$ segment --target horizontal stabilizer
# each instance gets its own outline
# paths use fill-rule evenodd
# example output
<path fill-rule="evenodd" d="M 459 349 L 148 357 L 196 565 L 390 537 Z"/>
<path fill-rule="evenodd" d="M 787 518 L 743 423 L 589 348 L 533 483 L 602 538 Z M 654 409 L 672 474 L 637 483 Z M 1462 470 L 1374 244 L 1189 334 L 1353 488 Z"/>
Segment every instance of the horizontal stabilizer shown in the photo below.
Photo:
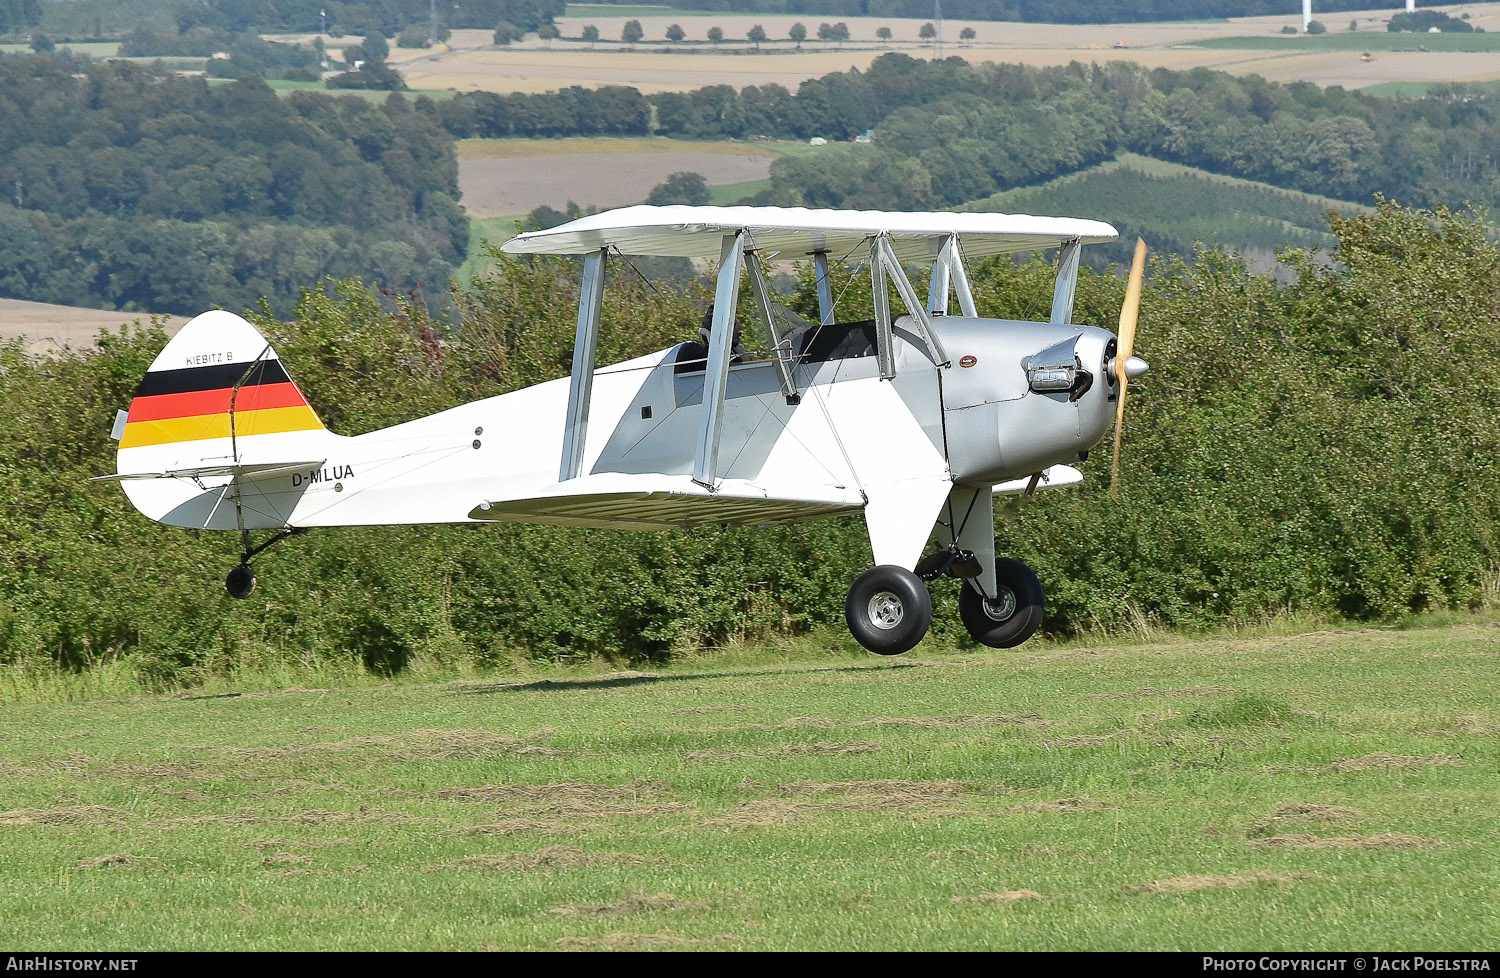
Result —
<path fill-rule="evenodd" d="M 855 490 L 831 486 L 801 485 L 790 491 L 745 480 L 722 479 L 712 491 L 684 475 L 603 473 L 555 483 L 527 496 L 487 500 L 470 511 L 469 518 L 481 521 L 510 521 L 618 529 L 663 529 L 722 524 L 760 525 L 790 522 L 857 511 L 865 505 L 861 494 Z"/>
<path fill-rule="evenodd" d="M 321 469 L 327 460 L 283 463 L 233 464 L 208 465 L 155 472 L 124 473 L 94 477 L 89 481 L 110 481 L 168 479 L 191 479 L 229 476 L 238 479 L 252 480 Z"/>
<path fill-rule="evenodd" d="M 1035 490 L 1054 489 L 1078 484 L 1083 481 L 1083 474 L 1075 468 L 1065 465 L 1054 465 L 1042 471 L 1035 486 Z M 1026 494 L 1031 484 L 1032 477 L 1025 477 L 994 486 L 993 491 L 996 495 L 1019 494 Z"/>

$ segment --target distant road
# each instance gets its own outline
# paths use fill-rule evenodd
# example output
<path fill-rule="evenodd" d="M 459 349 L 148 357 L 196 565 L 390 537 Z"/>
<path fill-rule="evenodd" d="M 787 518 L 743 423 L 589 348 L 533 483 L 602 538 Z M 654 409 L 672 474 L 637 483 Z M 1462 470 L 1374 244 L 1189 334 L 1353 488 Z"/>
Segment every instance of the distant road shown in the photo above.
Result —
<path fill-rule="evenodd" d="M 144 326 L 150 322 L 150 314 L 107 311 L 0 298 L 0 341 L 24 336 L 28 352 L 39 354 L 56 352 L 68 348 L 77 349 L 92 346 L 100 330 L 138 321 Z M 172 335 L 188 321 L 188 317 L 170 316 L 165 325 L 167 332 Z"/>

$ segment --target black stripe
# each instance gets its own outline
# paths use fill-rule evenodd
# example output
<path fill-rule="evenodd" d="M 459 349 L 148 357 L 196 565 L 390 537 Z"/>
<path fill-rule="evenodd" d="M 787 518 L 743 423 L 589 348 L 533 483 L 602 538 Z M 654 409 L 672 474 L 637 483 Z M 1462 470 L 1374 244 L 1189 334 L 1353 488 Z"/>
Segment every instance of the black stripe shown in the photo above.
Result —
<path fill-rule="evenodd" d="M 265 360 L 257 363 L 247 362 L 209 365 L 147 373 L 136 393 L 135 397 L 142 397 L 233 388 L 237 385 L 247 387 L 288 382 L 290 378 L 279 360 Z"/>

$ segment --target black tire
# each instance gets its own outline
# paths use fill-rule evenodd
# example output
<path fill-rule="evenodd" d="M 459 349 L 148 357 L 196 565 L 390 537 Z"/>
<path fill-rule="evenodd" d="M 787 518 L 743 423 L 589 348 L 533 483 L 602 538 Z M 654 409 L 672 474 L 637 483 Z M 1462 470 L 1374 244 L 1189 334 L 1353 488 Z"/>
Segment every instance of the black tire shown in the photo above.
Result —
<path fill-rule="evenodd" d="M 250 567 L 245 564 L 240 564 L 227 575 L 225 582 L 225 587 L 230 596 L 237 599 L 244 599 L 249 597 L 256 587 L 256 579 Z"/>
<path fill-rule="evenodd" d="M 1035 573 L 1021 561 L 1000 557 L 996 562 L 998 594 L 995 602 L 988 601 L 977 589 L 975 581 L 965 581 L 961 589 L 959 604 L 960 617 L 972 637 L 981 644 L 996 648 L 1012 648 L 1025 642 L 1038 630 L 1044 620 L 1045 600 L 1043 588 Z"/>
<path fill-rule="evenodd" d="M 846 600 L 846 619 L 850 632 L 863 647 L 878 655 L 896 655 L 908 651 L 919 643 L 930 627 L 932 616 L 932 601 L 926 586 L 914 573 L 896 565 L 881 565 L 863 573 L 852 584 Z"/>

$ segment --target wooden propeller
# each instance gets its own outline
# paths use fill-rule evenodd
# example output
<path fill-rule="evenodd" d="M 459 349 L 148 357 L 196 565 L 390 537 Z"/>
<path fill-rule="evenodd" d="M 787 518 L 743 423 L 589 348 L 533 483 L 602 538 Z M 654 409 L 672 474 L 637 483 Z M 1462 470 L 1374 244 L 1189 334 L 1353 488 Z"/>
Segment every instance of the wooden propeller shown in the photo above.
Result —
<path fill-rule="evenodd" d="M 1118 325 L 1117 350 L 1114 360 L 1114 368 L 1118 385 L 1116 421 L 1113 448 L 1110 495 L 1112 500 L 1118 500 L 1119 463 L 1126 393 L 1128 383 L 1127 362 L 1132 357 L 1144 272 L 1146 246 L 1143 240 L 1138 238 Z"/>

